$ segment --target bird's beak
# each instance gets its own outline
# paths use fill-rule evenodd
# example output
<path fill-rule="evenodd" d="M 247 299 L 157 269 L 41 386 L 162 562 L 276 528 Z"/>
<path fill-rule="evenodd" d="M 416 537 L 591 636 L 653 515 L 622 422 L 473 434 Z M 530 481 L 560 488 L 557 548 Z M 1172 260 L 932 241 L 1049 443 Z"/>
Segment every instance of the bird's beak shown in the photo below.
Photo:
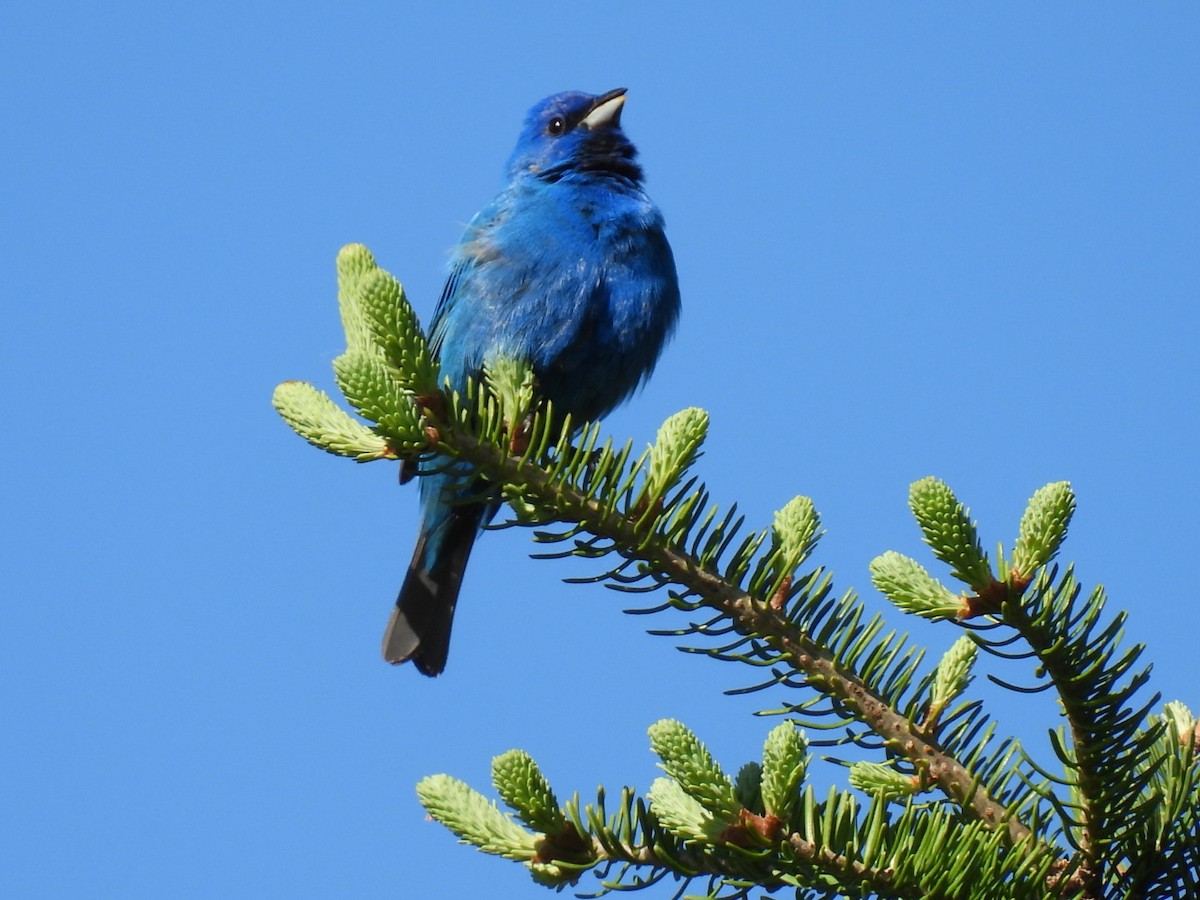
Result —
<path fill-rule="evenodd" d="M 626 97 L 626 88 L 617 88 L 596 98 L 587 114 L 579 123 L 591 130 L 602 127 L 617 127 L 620 123 L 620 116 Z"/>

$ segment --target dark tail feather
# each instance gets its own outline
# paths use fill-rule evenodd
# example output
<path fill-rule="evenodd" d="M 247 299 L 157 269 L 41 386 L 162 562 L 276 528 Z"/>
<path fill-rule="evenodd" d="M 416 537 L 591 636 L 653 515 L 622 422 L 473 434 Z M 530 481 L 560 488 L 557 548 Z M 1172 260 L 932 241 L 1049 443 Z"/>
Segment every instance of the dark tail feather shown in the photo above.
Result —
<path fill-rule="evenodd" d="M 438 676 L 443 670 L 447 659 L 452 621 L 464 571 L 484 512 L 484 506 L 456 506 L 439 528 L 440 534 L 422 531 L 383 638 L 383 657 L 388 663 L 398 664 L 411 659 L 420 672 L 428 676 Z M 439 540 L 431 565 L 426 565 L 427 541 Z"/>

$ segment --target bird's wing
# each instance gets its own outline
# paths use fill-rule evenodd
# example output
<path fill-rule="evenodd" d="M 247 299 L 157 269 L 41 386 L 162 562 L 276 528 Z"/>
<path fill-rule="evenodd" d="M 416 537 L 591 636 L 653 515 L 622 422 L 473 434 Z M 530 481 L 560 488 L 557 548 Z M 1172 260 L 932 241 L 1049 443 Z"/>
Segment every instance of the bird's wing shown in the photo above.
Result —
<path fill-rule="evenodd" d="M 450 257 L 450 269 L 430 325 L 430 351 L 439 359 L 448 333 L 454 329 L 454 323 L 463 301 L 478 292 L 478 284 L 474 283 L 481 267 L 500 252 L 492 247 L 499 225 L 507 216 L 511 200 L 506 192 L 496 197 L 473 217 Z"/>
<path fill-rule="evenodd" d="M 534 361 L 559 352 L 567 334 L 576 328 L 583 299 L 596 281 L 555 262 L 564 232 L 571 227 L 569 219 L 542 198 L 510 189 L 501 194 L 473 218 L 452 254 L 450 270 L 431 324 L 431 349 L 442 363 L 443 372 L 457 388 L 466 377 L 478 374 L 488 354 L 503 352 Z"/>
<path fill-rule="evenodd" d="M 447 326 L 451 319 L 451 311 L 459 300 L 459 286 L 463 280 L 463 276 L 473 267 L 475 261 L 456 253 L 431 322 L 429 348 L 435 358 L 440 358 L 442 345 L 446 337 Z"/>

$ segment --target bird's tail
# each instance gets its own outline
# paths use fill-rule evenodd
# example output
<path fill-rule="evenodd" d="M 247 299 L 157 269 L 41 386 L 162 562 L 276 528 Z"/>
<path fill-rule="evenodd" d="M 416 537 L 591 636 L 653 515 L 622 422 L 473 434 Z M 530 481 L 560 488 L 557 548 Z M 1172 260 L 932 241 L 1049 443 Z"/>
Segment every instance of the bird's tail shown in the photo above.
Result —
<path fill-rule="evenodd" d="M 412 660 L 419 671 L 428 676 L 438 676 L 445 667 L 454 612 L 465 568 L 485 510 L 485 506 L 472 504 L 453 507 L 446 518 L 433 528 L 423 528 L 383 638 L 383 657 L 387 662 L 396 664 Z"/>

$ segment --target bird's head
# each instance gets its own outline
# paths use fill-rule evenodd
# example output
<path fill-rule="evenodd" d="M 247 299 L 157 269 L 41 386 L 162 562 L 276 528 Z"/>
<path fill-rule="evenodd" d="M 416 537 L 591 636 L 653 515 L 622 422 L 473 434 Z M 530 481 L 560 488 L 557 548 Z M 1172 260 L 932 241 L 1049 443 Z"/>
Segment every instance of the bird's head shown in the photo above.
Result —
<path fill-rule="evenodd" d="M 600 95 L 592 95 L 580 92 L 564 92 L 545 99 L 530 109 L 516 147 L 508 162 L 507 173 L 510 179 L 530 175 L 551 181 L 576 173 L 615 174 L 634 182 L 640 181 L 642 169 L 635 163 L 636 150 L 620 129 L 620 117 L 627 89 L 619 88 Z"/>

